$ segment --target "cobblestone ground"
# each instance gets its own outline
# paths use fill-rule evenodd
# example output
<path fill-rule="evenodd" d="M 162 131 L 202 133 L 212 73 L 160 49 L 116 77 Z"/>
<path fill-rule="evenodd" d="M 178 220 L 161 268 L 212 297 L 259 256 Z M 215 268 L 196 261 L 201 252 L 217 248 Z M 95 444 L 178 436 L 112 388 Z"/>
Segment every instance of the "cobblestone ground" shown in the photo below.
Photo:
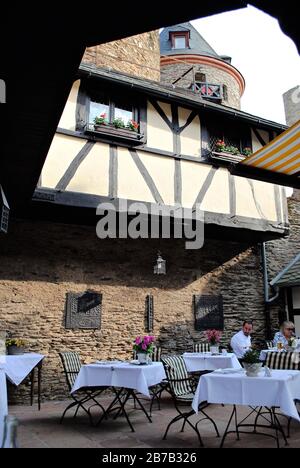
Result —
<path fill-rule="evenodd" d="M 89 423 L 88 417 L 84 414 L 80 414 L 74 419 L 72 409 L 67 415 L 62 425 L 59 424 L 59 419 L 64 409 L 68 405 L 69 401 L 49 402 L 43 403 L 40 413 L 36 406 L 10 406 L 9 412 L 17 417 L 19 421 L 18 434 L 18 440 L 20 448 L 159 448 L 199 448 L 198 441 L 195 432 L 187 426 L 184 433 L 180 432 L 181 427 L 179 423 L 172 426 L 166 441 L 161 440 L 168 423 L 177 414 L 170 400 L 167 396 L 162 402 L 161 410 L 154 409 L 152 417 L 152 424 L 147 421 L 141 410 L 135 410 L 131 404 L 128 411 L 135 429 L 134 433 L 130 431 L 124 417 L 120 417 L 115 420 L 110 417 L 107 421 L 103 421 L 98 427 L 92 427 Z M 235 435 L 229 435 L 226 440 L 225 447 L 236 448 L 255 447 L 264 448 L 276 448 L 276 443 L 273 439 L 259 435 L 248 434 L 241 434 L 241 440 L 237 441 Z M 214 419 L 218 426 L 220 433 L 224 433 L 231 411 L 231 406 L 223 407 L 219 405 L 211 405 L 207 410 L 208 414 Z M 221 440 L 217 439 L 210 423 L 206 421 L 199 425 L 205 447 L 212 448 L 218 448 Z M 289 440 L 289 448 L 300 448 L 300 424 L 293 421 L 291 428 L 291 436 Z M 242 419 L 249 413 L 249 409 L 245 407 L 239 407 L 239 418 Z M 103 401 L 105 406 L 109 404 L 110 399 L 106 397 Z M 282 423 L 286 428 L 286 418 L 281 418 Z M 94 415 L 96 420 L 98 415 L 95 411 Z"/>

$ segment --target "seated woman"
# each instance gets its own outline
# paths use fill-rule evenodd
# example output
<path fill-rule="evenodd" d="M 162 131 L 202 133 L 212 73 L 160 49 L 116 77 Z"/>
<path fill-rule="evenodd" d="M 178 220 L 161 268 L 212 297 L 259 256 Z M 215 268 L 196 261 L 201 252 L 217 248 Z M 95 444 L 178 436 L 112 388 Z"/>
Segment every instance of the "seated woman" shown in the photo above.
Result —
<path fill-rule="evenodd" d="M 295 327 L 294 323 L 289 321 L 285 321 L 282 325 L 279 332 L 276 333 L 274 337 L 273 344 L 276 348 L 278 345 L 278 343 L 282 343 L 282 347 L 285 347 L 289 345 L 289 341 L 294 335 Z"/>

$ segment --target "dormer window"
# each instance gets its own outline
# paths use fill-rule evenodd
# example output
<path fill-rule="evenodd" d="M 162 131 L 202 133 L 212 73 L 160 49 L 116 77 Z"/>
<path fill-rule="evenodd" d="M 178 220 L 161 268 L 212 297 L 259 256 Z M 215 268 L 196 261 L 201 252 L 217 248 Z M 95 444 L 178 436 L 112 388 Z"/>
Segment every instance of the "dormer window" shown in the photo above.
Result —
<path fill-rule="evenodd" d="M 179 50 L 190 48 L 189 47 L 190 32 L 188 31 L 184 31 L 182 32 L 170 32 L 170 38 L 172 49 Z"/>

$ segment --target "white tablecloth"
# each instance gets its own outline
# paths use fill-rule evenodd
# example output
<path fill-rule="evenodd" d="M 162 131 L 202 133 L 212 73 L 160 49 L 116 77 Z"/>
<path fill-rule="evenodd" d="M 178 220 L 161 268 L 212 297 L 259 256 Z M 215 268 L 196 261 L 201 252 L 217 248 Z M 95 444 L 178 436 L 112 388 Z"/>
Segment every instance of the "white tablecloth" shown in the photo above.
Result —
<path fill-rule="evenodd" d="M 7 397 L 6 380 L 6 376 L 3 368 L 1 368 L 2 365 L 0 360 L 0 448 L 2 443 L 3 437 L 4 422 L 4 418 L 8 413 Z"/>
<path fill-rule="evenodd" d="M 217 355 L 215 356 L 210 353 L 185 353 L 183 356 L 188 372 L 205 371 L 229 368 L 241 369 L 241 366 L 235 354 L 227 353 L 227 355 Z"/>
<path fill-rule="evenodd" d="M 261 351 L 259 359 L 262 361 L 265 361 L 267 358 L 268 353 L 273 352 L 278 352 L 278 349 L 276 348 L 271 348 L 273 349 L 269 349 L 263 350 Z M 284 351 L 279 351 L 282 352 L 286 352 Z"/>
<path fill-rule="evenodd" d="M 289 370 L 272 370 L 272 377 L 264 377 L 264 371 L 261 372 L 258 377 L 247 377 L 244 371 L 230 374 L 213 373 L 202 376 L 199 382 L 192 405 L 193 408 L 196 412 L 200 403 L 204 401 L 215 404 L 245 405 L 252 406 L 279 407 L 283 413 L 299 421 L 300 419 L 293 399 L 300 399 L 300 372 Z"/>
<path fill-rule="evenodd" d="M 44 357 L 44 355 L 29 353 L 19 355 L 10 355 L 2 356 L 2 366 L 4 370 L 7 377 L 13 384 L 18 385 L 28 376 L 32 370 Z"/>
<path fill-rule="evenodd" d="M 71 391 L 72 393 L 83 387 L 103 386 L 118 387 L 122 387 L 136 390 L 146 396 L 150 397 L 149 391 L 149 387 L 157 384 L 166 378 L 165 372 L 162 363 L 158 362 L 155 362 L 149 365 L 136 365 L 128 363 L 112 364 L 91 364 L 82 366 Z"/>

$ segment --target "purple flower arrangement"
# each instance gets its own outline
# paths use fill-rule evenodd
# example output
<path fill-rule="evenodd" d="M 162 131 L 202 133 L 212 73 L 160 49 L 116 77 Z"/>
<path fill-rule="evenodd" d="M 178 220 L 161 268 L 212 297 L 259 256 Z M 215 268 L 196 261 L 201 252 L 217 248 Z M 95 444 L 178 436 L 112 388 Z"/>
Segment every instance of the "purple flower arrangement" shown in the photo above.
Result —
<path fill-rule="evenodd" d="M 150 335 L 149 335 L 142 337 L 143 336 L 138 336 L 135 340 L 134 345 L 133 347 L 137 354 L 138 353 L 142 353 L 151 354 L 153 351 L 153 347 L 155 339 L 155 337 Z"/>

